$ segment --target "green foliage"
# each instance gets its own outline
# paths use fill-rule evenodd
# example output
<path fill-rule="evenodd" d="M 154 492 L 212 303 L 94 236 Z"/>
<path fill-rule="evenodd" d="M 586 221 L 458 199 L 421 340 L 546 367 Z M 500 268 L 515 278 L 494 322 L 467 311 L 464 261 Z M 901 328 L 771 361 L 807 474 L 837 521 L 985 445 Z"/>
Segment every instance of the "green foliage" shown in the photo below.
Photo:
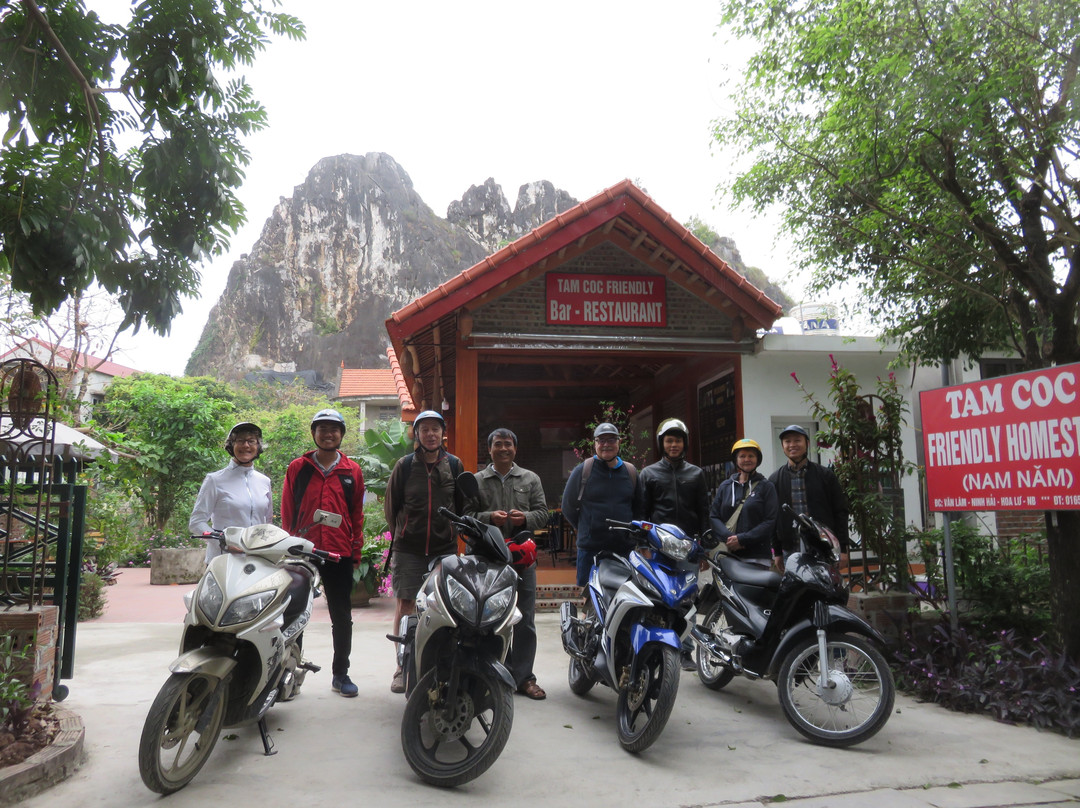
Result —
<path fill-rule="evenodd" d="M 34 688 L 27 684 L 26 680 L 32 677 L 34 653 L 33 647 L 29 645 L 17 647 L 14 632 L 7 632 L 0 637 L 0 729 L 16 731 L 22 728 L 31 715 L 35 701 L 36 693 Z"/>
<path fill-rule="evenodd" d="M 115 380 L 108 389 L 105 399 L 95 413 L 95 419 L 111 441 L 125 453 L 111 469 L 113 475 L 135 495 L 150 527 L 164 530 L 182 502 L 189 502 L 205 474 L 220 464 L 220 453 L 228 428 L 226 421 L 235 411 L 236 396 L 226 385 L 209 378 L 175 378 L 163 375 L 140 374 Z M 186 528 L 187 515 L 179 513 Z"/>
<path fill-rule="evenodd" d="M 828 406 L 820 401 L 801 384 L 795 374 L 791 374 L 804 393 L 812 414 L 821 427 L 816 437 L 818 447 L 835 449 L 834 469 L 849 501 L 851 522 L 863 545 L 873 550 L 880 562 L 881 576 L 886 584 L 906 590 L 910 577 L 906 530 L 903 517 L 901 493 L 901 478 L 915 472 L 916 467 L 903 459 L 901 443 L 907 405 L 892 373 L 885 379 L 878 378 L 876 395 L 862 394 L 854 374 L 836 363 L 831 354 L 832 366 Z"/>
<path fill-rule="evenodd" d="M 383 591 L 385 581 L 390 577 L 389 572 L 384 572 L 384 567 L 390 544 L 390 533 L 384 533 L 376 535 L 365 535 L 364 545 L 362 549 L 360 563 L 354 568 L 353 575 L 354 587 L 362 583 L 369 594 L 387 594 Z"/>
<path fill-rule="evenodd" d="M 47 314 L 94 283 L 117 295 L 126 314 L 122 327 L 147 325 L 164 334 L 180 309 L 180 297 L 198 293 L 198 264 L 208 256 L 223 254 L 245 215 L 236 193 L 250 157 L 240 138 L 266 126 L 266 114 L 243 77 L 223 82 L 222 73 L 251 64 L 272 33 L 301 39 L 305 30 L 297 18 L 275 11 L 279 0 L 145 0 L 133 5 L 127 25 L 106 24 L 80 0 L 31 3 L 5 4 L 0 16 L 0 118 L 8 125 L 0 147 L 0 271 L 16 292 L 25 294 L 35 315 Z"/>
<path fill-rule="evenodd" d="M 572 448 L 579 460 L 587 459 L 595 454 L 592 434 L 595 427 L 601 423 L 612 423 L 617 427 L 622 437 L 620 441 L 619 456 L 635 465 L 639 470 L 647 464 L 653 439 L 647 430 L 641 430 L 640 434 L 635 436 L 631 424 L 631 419 L 634 409 L 633 404 L 625 410 L 611 401 L 599 401 L 600 411 L 598 415 L 587 423 L 588 436 L 573 443 Z M 644 448 L 639 448 L 638 441 L 644 442 Z"/>
<path fill-rule="evenodd" d="M 364 445 L 357 459 L 364 473 L 366 488 L 381 498 L 385 497 L 387 483 L 391 472 L 397 460 L 414 451 L 413 440 L 409 436 L 408 426 L 399 420 L 393 420 L 378 422 L 364 432 Z"/>
<path fill-rule="evenodd" d="M 83 574 L 81 578 L 78 597 L 77 620 L 82 621 L 89 620 L 99 617 L 104 613 L 107 602 L 105 591 L 107 583 L 94 569 L 88 570 L 84 568 Z"/>
<path fill-rule="evenodd" d="M 806 269 L 815 272 L 816 292 L 853 280 L 860 290 L 859 313 L 874 318 L 911 358 L 926 362 L 1002 348 L 1015 350 L 1033 366 L 1080 360 L 1080 252 L 1080 240 L 1070 236 L 1080 225 L 1080 193 L 1074 158 L 1080 148 L 1080 96 L 1077 92 L 1077 54 L 1080 47 L 1080 5 L 1039 0 L 963 0 L 935 5 L 908 0 L 837 0 L 795 5 L 766 0 L 725 0 L 724 21 L 735 35 L 759 44 L 740 85 L 732 89 L 735 113 L 715 122 L 716 139 L 752 158 L 721 187 L 758 210 L 779 204 Z"/>

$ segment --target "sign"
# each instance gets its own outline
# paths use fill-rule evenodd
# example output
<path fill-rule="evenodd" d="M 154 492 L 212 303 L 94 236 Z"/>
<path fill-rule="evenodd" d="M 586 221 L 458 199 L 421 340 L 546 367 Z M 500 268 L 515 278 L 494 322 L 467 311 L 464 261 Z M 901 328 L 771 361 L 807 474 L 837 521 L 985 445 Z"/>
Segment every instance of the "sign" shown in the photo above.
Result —
<path fill-rule="evenodd" d="M 666 287 L 664 279 L 658 276 L 636 275 L 614 275 L 547 273 L 546 278 L 546 323 L 557 325 L 660 327 L 666 327 Z"/>
<path fill-rule="evenodd" d="M 1080 510 L 1080 378 L 1080 363 L 932 390 L 920 393 L 927 486 L 931 511 L 1014 510 Z"/>

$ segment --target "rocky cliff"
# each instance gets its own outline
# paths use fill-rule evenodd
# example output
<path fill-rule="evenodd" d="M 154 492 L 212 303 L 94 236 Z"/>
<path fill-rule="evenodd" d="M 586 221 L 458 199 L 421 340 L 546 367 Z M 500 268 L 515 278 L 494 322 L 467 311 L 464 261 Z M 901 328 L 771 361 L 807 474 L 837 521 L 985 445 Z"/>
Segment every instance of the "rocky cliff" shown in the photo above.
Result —
<path fill-rule="evenodd" d="M 187 363 L 187 374 L 235 378 L 251 370 L 315 371 L 324 379 L 333 380 L 342 362 L 348 367 L 385 367 L 385 319 L 393 312 L 578 202 L 546 180 L 522 186 L 512 211 L 499 185 L 492 179 L 468 189 L 460 200 L 450 204 L 446 220 L 437 216 L 417 194 L 407 173 L 388 154 L 370 153 L 363 156 L 343 155 L 321 159 L 289 199 L 280 198 L 250 253 L 234 263 L 224 293 L 211 312 L 198 345 Z M 745 273 L 740 259 L 731 263 Z M 738 259 L 733 242 L 729 254 Z"/>

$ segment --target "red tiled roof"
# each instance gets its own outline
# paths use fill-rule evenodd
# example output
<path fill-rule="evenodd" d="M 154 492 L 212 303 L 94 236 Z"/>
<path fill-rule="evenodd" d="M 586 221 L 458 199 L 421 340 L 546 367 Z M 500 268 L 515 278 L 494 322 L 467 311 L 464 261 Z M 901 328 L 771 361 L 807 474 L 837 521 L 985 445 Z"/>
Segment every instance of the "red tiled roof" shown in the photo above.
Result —
<path fill-rule="evenodd" d="M 58 346 L 35 337 L 30 337 L 0 357 L 0 360 L 15 357 L 20 349 L 26 348 L 27 352 L 32 354 L 31 350 L 27 347 L 30 342 L 38 345 L 51 355 L 55 355 L 57 363 L 67 365 L 75 355 L 74 368 L 81 369 L 89 367 L 102 374 L 114 377 L 125 377 L 142 372 L 123 365 L 81 352 L 77 354 L 72 350 L 63 346 Z"/>
<path fill-rule="evenodd" d="M 409 390 L 396 353 L 392 345 L 387 347 L 387 354 L 390 364 L 390 369 L 394 380 L 396 392 L 404 415 L 408 413 L 415 413 L 416 407 Z"/>
<path fill-rule="evenodd" d="M 369 396 L 398 397 L 398 388 L 395 382 L 393 370 L 386 368 L 362 369 L 352 369 L 342 368 L 338 393 L 338 397 Z"/>

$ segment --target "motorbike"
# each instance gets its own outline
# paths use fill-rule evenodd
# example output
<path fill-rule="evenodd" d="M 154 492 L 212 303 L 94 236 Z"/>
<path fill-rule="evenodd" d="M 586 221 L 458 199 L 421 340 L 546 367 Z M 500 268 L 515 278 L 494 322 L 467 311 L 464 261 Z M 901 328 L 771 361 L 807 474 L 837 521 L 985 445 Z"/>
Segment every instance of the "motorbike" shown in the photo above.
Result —
<path fill-rule="evenodd" d="M 681 640 L 689 634 L 696 615 L 697 578 L 702 546 L 675 525 L 606 520 L 613 528 L 628 531 L 638 545 L 627 558 L 605 551 L 598 554 L 585 589 L 585 610 L 580 618 L 575 604 L 563 601 L 560 612 L 563 649 L 570 655 L 568 675 L 570 690 L 578 696 L 586 694 L 598 681 L 617 692 L 617 732 L 620 745 L 631 753 L 645 750 L 659 737 L 671 713 L 679 687 Z"/>
<path fill-rule="evenodd" d="M 692 630 L 699 678 L 706 687 L 720 691 L 735 675 L 775 681 L 783 714 L 796 730 L 813 742 L 830 747 L 846 747 L 868 740 L 885 725 L 894 707 L 895 687 L 891 672 L 881 650 L 885 642 L 880 633 L 846 607 L 848 592 L 839 572 L 840 544 L 834 534 L 823 524 L 784 505 L 784 514 L 799 524 L 800 549 L 788 557 L 782 574 L 730 556 L 722 543 L 715 559 L 709 559 L 713 580 L 704 586 L 698 604 L 705 621 Z"/>
<path fill-rule="evenodd" d="M 151 706 L 142 731 L 139 750 L 139 770 L 147 788 L 165 795 L 185 787 L 199 772 L 214 749 L 222 728 L 257 724 L 266 756 L 274 753 L 265 718 L 273 703 L 295 699 L 308 672 L 317 672 L 319 667 L 301 658 L 301 636 L 311 616 L 313 599 L 319 592 L 320 576 L 316 565 L 323 560 L 340 560 L 338 554 L 317 550 L 311 542 L 267 523 L 245 528 L 230 527 L 201 537 L 220 542 L 224 552 L 211 561 L 195 589 L 184 595 L 187 610 L 178 658 L 169 665 L 171 673 Z M 338 527 L 342 516 L 318 509 L 309 528 L 316 524 Z"/>
<path fill-rule="evenodd" d="M 468 550 L 463 556 L 449 555 L 440 559 L 426 577 L 416 599 L 416 614 L 401 617 L 398 635 L 386 635 L 397 644 L 398 663 L 403 672 L 406 702 L 401 725 L 401 744 L 410 767 L 425 783 L 448 788 L 474 780 L 493 764 L 504 748 L 512 729 L 514 680 L 505 664 L 515 624 L 522 618 L 517 606 L 517 576 L 507 544 L 498 528 L 440 507 L 439 513 L 453 523 Z M 469 499 L 478 497 L 479 490 L 474 476 L 467 472 L 457 477 L 457 484 Z"/>

